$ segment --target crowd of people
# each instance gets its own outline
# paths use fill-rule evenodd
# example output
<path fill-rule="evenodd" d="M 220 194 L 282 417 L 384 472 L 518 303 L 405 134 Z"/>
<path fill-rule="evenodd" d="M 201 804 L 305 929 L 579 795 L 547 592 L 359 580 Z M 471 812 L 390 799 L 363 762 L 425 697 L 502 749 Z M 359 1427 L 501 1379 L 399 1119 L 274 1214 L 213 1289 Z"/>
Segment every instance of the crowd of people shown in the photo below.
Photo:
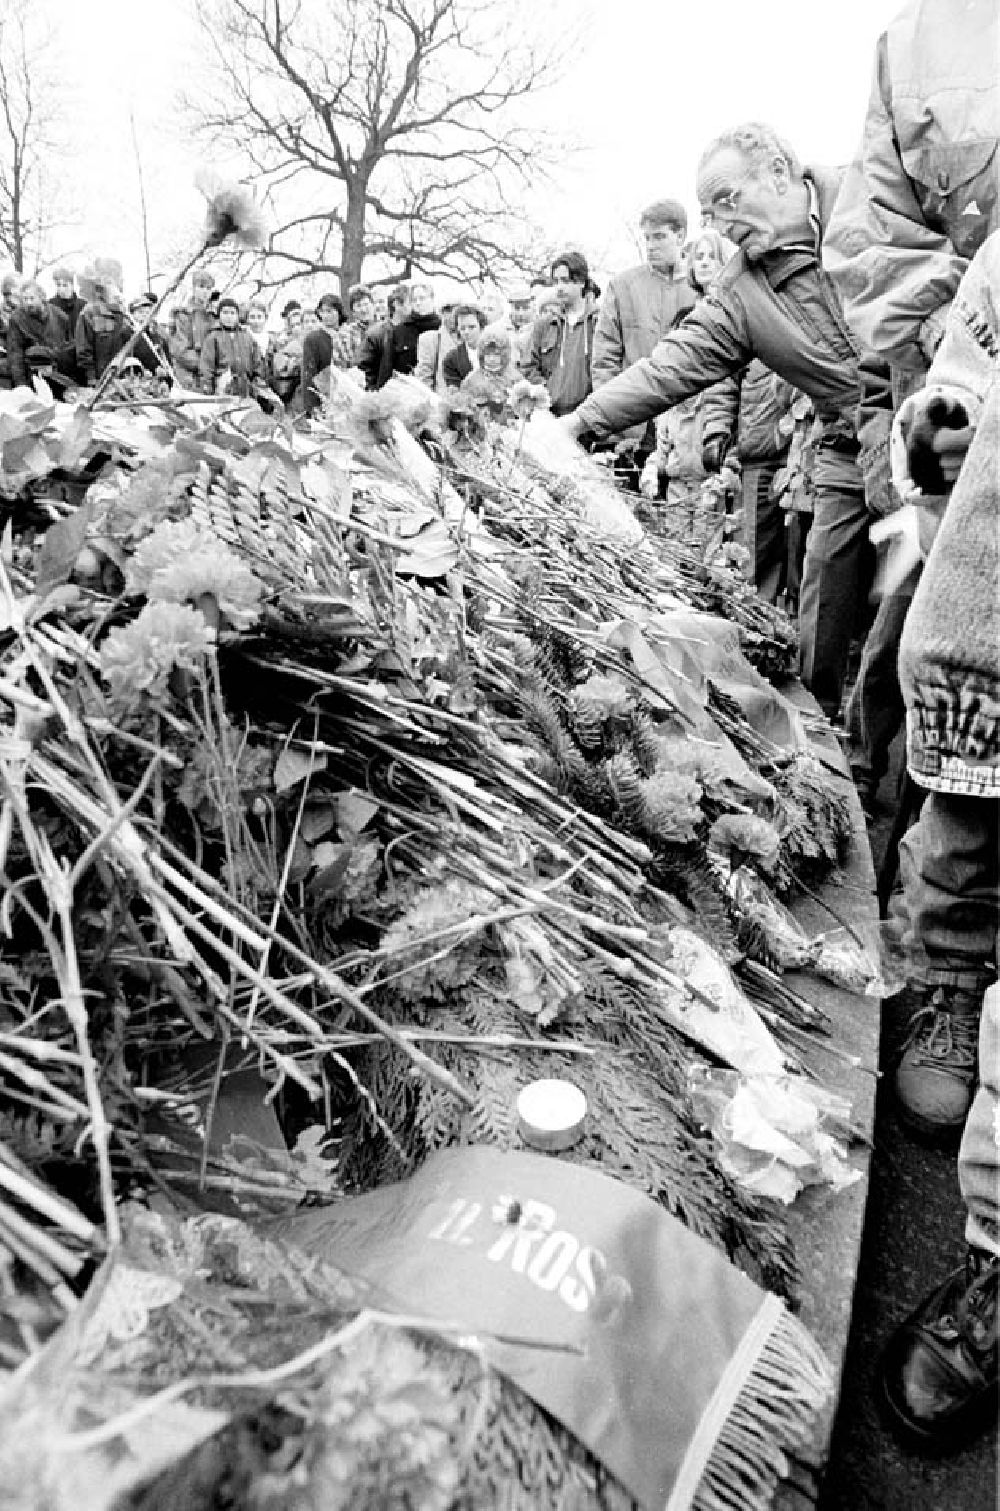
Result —
<path fill-rule="evenodd" d="M 142 371 L 206 395 L 230 393 L 308 416 L 321 407 L 333 370 L 371 390 L 410 374 L 444 397 L 501 417 L 519 380 L 545 388 L 552 414 L 660 511 L 665 528 L 696 545 L 736 508 L 757 591 L 798 611 L 801 679 L 843 735 L 864 809 L 872 817 L 893 740 L 906 720 L 908 768 L 924 799 L 901 849 L 902 905 L 907 915 L 907 985 L 894 1009 L 906 1027 L 893 1074 L 900 1114 L 925 1135 L 962 1138 L 958 1177 L 969 1211 L 968 1258 L 889 1340 L 879 1377 L 891 1417 L 916 1442 L 939 1449 L 996 1407 L 1000 1008 L 997 980 L 1000 690 L 997 578 L 1000 310 L 996 0 L 963 0 L 960 26 L 949 0 L 911 0 L 879 41 L 861 148 L 847 172 L 808 164 L 767 125 L 752 121 L 722 133 L 703 150 L 697 176 L 702 225 L 691 234 L 682 202 L 661 196 L 641 210 L 644 260 L 611 276 L 602 294 L 580 250 L 561 251 L 531 278 L 485 296 L 439 303 L 424 279 L 324 293 L 311 309 L 289 299 L 273 331 L 266 303 L 218 292 L 210 272 L 195 273 L 187 300 L 148 324 L 152 294 L 125 301 L 113 268 L 53 269 L 53 290 L 9 274 L 0 285 L 1 382 L 18 385 L 41 373 L 58 388 L 97 382 L 124 346 Z M 788 512 L 776 482 L 805 415 L 812 519 Z M 912 554 L 872 611 L 872 523 L 879 520 Z"/>

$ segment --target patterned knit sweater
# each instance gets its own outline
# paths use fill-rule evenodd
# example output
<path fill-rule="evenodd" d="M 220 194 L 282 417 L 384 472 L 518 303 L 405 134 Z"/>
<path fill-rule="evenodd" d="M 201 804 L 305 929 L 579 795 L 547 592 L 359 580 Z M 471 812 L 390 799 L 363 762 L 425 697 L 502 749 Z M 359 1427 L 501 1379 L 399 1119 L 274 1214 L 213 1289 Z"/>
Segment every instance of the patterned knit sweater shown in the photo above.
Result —
<path fill-rule="evenodd" d="M 965 274 L 948 318 L 947 333 L 930 369 L 925 392 L 936 391 L 963 404 L 976 431 L 929 554 L 904 627 L 899 656 L 899 675 L 907 710 L 907 758 L 911 775 L 920 785 L 940 792 L 1000 798 L 1000 231 L 987 239 Z"/>

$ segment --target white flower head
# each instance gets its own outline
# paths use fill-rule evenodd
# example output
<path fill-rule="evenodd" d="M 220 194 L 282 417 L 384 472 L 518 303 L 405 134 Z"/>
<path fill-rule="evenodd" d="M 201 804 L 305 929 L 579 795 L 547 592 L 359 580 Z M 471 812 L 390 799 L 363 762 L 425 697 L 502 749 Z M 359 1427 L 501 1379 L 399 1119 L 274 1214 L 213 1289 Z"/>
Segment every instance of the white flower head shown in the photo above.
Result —
<path fill-rule="evenodd" d="M 233 629 L 249 629 L 259 618 L 263 586 L 258 578 L 230 548 L 190 520 L 163 522 L 139 545 L 129 566 L 127 581 L 130 592 L 145 593 L 151 601 L 199 603 L 206 595 L 214 599 L 220 615 Z"/>
<path fill-rule="evenodd" d="M 200 612 L 187 604 L 152 602 L 146 604 L 135 621 L 126 626 L 114 629 L 107 635 L 101 647 L 101 672 L 116 701 L 128 708 L 140 708 L 145 698 L 155 702 L 165 698 L 171 673 L 176 669 L 196 671 L 215 646 L 215 635 Z"/>
<path fill-rule="evenodd" d="M 240 246 L 250 250 L 261 250 L 267 245 L 268 229 L 263 209 L 257 202 L 250 188 L 242 184 L 222 181 L 210 170 L 200 170 L 195 179 L 196 185 L 208 200 L 203 238 L 209 246 L 217 246 L 230 239 Z"/>

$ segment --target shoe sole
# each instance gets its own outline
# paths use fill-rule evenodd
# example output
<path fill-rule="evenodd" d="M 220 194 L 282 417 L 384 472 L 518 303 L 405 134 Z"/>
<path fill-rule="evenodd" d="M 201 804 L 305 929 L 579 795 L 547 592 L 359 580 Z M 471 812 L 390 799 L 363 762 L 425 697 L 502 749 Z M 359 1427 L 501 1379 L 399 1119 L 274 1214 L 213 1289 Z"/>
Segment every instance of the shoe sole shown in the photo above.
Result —
<path fill-rule="evenodd" d="M 908 1109 L 897 1098 L 894 1102 L 895 1111 L 900 1123 L 923 1144 L 932 1147 L 952 1150 L 960 1144 L 966 1118 L 961 1123 L 945 1125 L 926 1119 Z"/>
<path fill-rule="evenodd" d="M 875 1403 L 881 1419 L 901 1446 L 924 1457 L 945 1458 L 961 1451 L 981 1436 L 996 1420 L 998 1404 L 998 1390 L 995 1384 L 957 1425 L 950 1425 L 946 1436 L 920 1428 L 901 1412 L 888 1389 L 881 1364 L 876 1375 Z"/>

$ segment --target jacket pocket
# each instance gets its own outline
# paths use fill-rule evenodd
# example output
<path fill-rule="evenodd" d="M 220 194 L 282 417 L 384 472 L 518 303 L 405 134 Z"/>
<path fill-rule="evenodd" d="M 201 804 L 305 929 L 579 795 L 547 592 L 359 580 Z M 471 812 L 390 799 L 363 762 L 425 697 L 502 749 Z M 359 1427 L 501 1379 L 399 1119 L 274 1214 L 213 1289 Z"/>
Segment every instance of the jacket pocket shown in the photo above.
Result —
<path fill-rule="evenodd" d="M 902 163 L 913 185 L 923 213 L 929 225 L 947 236 L 961 256 L 970 258 L 985 239 L 996 219 L 997 181 L 997 140 L 995 136 L 960 142 L 929 144 L 901 150 Z"/>

